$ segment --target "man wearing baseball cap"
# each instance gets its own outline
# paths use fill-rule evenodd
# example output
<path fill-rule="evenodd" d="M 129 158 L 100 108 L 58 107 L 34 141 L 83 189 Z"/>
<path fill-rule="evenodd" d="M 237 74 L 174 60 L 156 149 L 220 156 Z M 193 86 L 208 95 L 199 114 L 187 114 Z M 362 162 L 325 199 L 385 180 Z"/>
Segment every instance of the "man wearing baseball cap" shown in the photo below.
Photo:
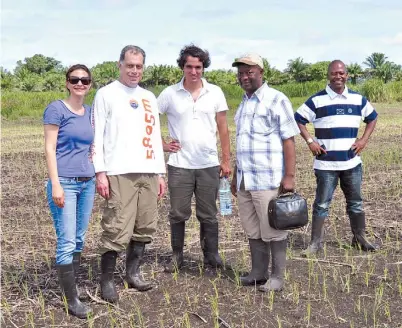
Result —
<path fill-rule="evenodd" d="M 234 196 L 238 198 L 239 213 L 242 225 L 249 240 L 252 264 L 251 272 L 246 276 L 240 278 L 240 283 L 245 286 L 259 284 L 259 291 L 278 291 L 282 289 L 284 284 L 284 271 L 286 263 L 287 232 L 274 229 L 268 224 L 268 203 L 279 194 L 295 190 L 295 147 L 294 136 L 301 133 L 293 116 L 292 104 L 284 94 L 270 87 L 263 80 L 264 66 L 262 58 L 256 54 L 247 54 L 235 60 L 232 65 L 238 69 L 237 75 L 240 85 L 245 93 L 235 115 L 236 133 L 236 166 L 234 170 L 231 189 Z M 270 259 L 272 254 L 272 272 L 269 278 L 268 270 Z"/>

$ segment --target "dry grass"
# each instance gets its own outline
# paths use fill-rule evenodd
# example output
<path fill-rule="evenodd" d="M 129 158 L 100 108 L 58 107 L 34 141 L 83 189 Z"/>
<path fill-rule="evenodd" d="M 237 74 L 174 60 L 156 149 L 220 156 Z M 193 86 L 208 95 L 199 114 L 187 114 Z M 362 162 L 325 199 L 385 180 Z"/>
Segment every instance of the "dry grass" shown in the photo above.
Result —
<path fill-rule="evenodd" d="M 233 216 L 220 219 L 220 253 L 235 267 L 235 275 L 202 267 L 199 240 L 198 223 L 194 216 L 186 225 L 186 269 L 178 274 L 163 273 L 163 265 L 170 255 L 169 230 L 167 219 L 168 196 L 160 202 L 159 225 L 155 240 L 148 249 L 142 275 L 154 282 L 155 288 L 149 292 L 141 293 L 126 288 L 123 282 L 124 270 L 124 255 L 118 260 L 117 279 L 121 300 L 118 306 L 104 305 L 99 300 L 99 257 L 97 253 L 100 232 L 101 200 L 97 198 L 87 238 L 83 263 L 80 273 L 80 284 L 89 294 L 88 300 L 95 311 L 93 319 L 82 320 L 66 315 L 60 298 L 54 261 L 55 236 L 45 197 L 46 170 L 44 161 L 42 128 L 39 122 L 4 122 L 2 128 L 2 239 L 1 306 L 3 327 L 263 327 L 402 327 L 401 223 L 402 165 L 401 151 L 402 139 L 402 104 L 379 106 L 380 118 L 377 128 L 363 157 L 365 163 L 363 189 L 370 237 L 383 244 L 380 252 L 373 254 L 362 253 L 349 247 L 351 236 L 342 193 L 336 190 L 327 231 L 325 250 L 318 260 L 305 260 L 298 256 L 309 240 L 309 227 L 290 233 L 285 288 L 281 293 L 262 294 L 253 288 L 239 287 L 236 282 L 237 275 L 249 269 L 248 243 L 240 224 L 235 203 Z M 312 205 L 315 189 L 311 158 L 304 143 L 297 137 L 297 189 Z"/>

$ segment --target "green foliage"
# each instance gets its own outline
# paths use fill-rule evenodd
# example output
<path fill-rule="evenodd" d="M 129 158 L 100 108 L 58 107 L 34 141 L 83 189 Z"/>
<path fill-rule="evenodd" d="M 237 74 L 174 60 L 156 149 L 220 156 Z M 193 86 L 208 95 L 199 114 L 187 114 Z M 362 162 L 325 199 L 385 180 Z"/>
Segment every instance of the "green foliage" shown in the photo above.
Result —
<path fill-rule="evenodd" d="M 323 89 L 326 85 L 325 81 L 320 82 L 314 81 L 309 81 L 311 82 L 297 83 L 295 82 L 291 83 L 283 84 L 285 85 L 276 86 L 277 89 L 281 91 L 287 96 L 291 98 L 296 97 L 308 97 Z"/>
<path fill-rule="evenodd" d="M 144 87 L 163 85 L 169 85 L 174 84 L 179 82 L 182 77 L 182 71 L 178 67 L 170 65 L 152 65 L 147 67 L 146 66 L 141 83 Z"/>
<path fill-rule="evenodd" d="M 106 61 L 102 63 L 95 65 L 91 70 L 92 77 L 93 81 L 93 87 L 95 88 L 99 88 L 118 78 L 119 76 L 119 72 L 118 63 L 113 61 Z"/>
<path fill-rule="evenodd" d="M 386 63 L 388 57 L 381 53 L 374 52 L 369 56 L 366 59 L 363 63 L 364 64 L 370 68 L 375 70 L 376 69 L 380 67 L 384 64 Z"/>
<path fill-rule="evenodd" d="M 55 91 L 37 92 L 7 91 L 1 93 L 2 111 L 2 118 L 11 119 L 13 120 L 22 117 L 41 118 L 44 110 L 49 103 L 58 99 L 63 99 L 67 96 L 67 92 L 53 92 Z M 391 82 L 386 84 L 379 80 L 369 80 L 360 85 L 357 85 L 352 89 L 365 95 L 371 102 L 381 102 L 402 101 L 402 82 Z M 325 82 L 308 82 L 304 83 L 291 83 L 275 87 L 289 97 L 295 110 L 309 97 L 325 87 Z M 227 84 L 221 86 L 231 110 L 230 114 L 233 114 L 240 102 L 244 93 L 242 89 L 237 85 L 231 85 Z M 158 96 L 163 89 L 166 88 L 166 84 L 148 88 L 148 89 Z M 96 90 L 92 89 L 86 98 L 84 103 L 92 104 Z"/>
<path fill-rule="evenodd" d="M 38 54 L 18 62 L 14 74 L 0 67 L 2 96 L 2 118 L 14 119 L 25 116 L 38 118 L 42 116 L 44 109 L 50 101 L 66 97 L 65 86 L 65 69 L 57 59 Z M 361 93 L 373 102 L 402 101 L 402 70 L 401 66 L 387 60 L 386 54 L 374 53 L 367 57 L 364 63 L 368 67 L 365 72 L 358 63 L 352 63 L 347 66 L 353 89 Z M 323 61 L 311 64 L 305 62 L 299 57 L 288 61 L 287 69 L 283 72 L 270 65 L 267 59 L 263 58 L 264 66 L 264 80 L 270 85 L 280 90 L 291 99 L 296 108 L 309 97 L 325 87 L 329 61 Z M 141 85 L 154 92 L 156 96 L 167 86 L 179 82 L 183 74 L 177 66 L 167 65 L 152 65 L 145 68 Z M 209 82 L 219 85 L 223 90 L 230 108 L 235 110 L 241 100 L 244 92 L 238 85 L 236 71 L 219 69 L 205 72 L 204 76 Z M 92 89 L 85 102 L 91 104 L 96 90 L 119 77 L 118 63 L 113 61 L 106 61 L 91 68 L 93 79 Z"/>
<path fill-rule="evenodd" d="M 1 89 L 3 90 L 5 89 L 10 90 L 14 89 L 16 81 L 15 82 L 15 78 L 12 73 L 8 71 L 2 67 L 0 67 L 1 83 Z"/>
<path fill-rule="evenodd" d="M 304 62 L 302 58 L 298 56 L 298 58 L 291 60 L 288 61 L 288 63 L 286 71 L 291 76 L 292 80 L 296 81 L 297 82 L 302 82 L 309 81 L 310 79 L 308 74 L 308 70 L 310 66 L 310 64 Z"/>
<path fill-rule="evenodd" d="M 311 80 L 316 81 L 326 81 L 327 79 L 328 71 L 328 67 L 330 63 L 330 61 L 321 61 L 310 65 L 308 68 L 307 74 Z"/>
<path fill-rule="evenodd" d="M 368 68 L 366 71 L 368 77 L 380 79 L 385 83 L 389 82 L 393 80 L 397 80 L 397 78 L 402 70 L 402 66 L 386 60 L 389 58 L 382 53 L 373 53 L 368 57 L 364 63 Z"/>
<path fill-rule="evenodd" d="M 357 79 L 363 75 L 363 70 L 361 66 L 357 63 L 353 63 L 349 65 L 347 65 L 347 68 L 348 74 L 351 79 L 351 83 L 354 85 L 356 85 L 357 81 Z"/>
<path fill-rule="evenodd" d="M 40 54 L 37 54 L 32 57 L 27 57 L 22 61 L 17 61 L 17 66 L 15 70 L 16 73 L 22 69 L 26 69 L 28 72 L 36 74 L 43 74 L 50 71 L 61 72 L 63 69 L 61 62 L 51 57 L 46 57 Z"/>
<path fill-rule="evenodd" d="M 362 85 L 360 90 L 363 95 L 367 97 L 369 101 L 376 102 L 388 102 L 390 99 L 390 95 L 391 97 L 389 90 L 388 93 L 385 84 L 380 80 L 374 79 L 366 81 L 363 85 Z"/>

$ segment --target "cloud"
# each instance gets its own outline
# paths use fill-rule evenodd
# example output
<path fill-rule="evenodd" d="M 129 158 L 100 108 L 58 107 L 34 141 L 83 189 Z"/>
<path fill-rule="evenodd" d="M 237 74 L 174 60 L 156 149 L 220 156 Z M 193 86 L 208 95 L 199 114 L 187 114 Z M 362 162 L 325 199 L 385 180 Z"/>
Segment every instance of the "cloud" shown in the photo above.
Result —
<path fill-rule="evenodd" d="M 203 21 L 203 22 L 208 21 L 220 19 L 219 20 L 229 17 L 233 16 L 235 13 L 234 11 L 228 8 L 221 8 L 219 9 L 207 9 L 195 10 L 189 13 L 187 9 L 186 9 L 180 14 L 180 18 L 185 19 L 199 19 Z"/>
<path fill-rule="evenodd" d="M 400 32 L 395 35 L 396 36 L 383 38 L 383 42 L 388 45 L 402 45 L 402 32 Z"/>

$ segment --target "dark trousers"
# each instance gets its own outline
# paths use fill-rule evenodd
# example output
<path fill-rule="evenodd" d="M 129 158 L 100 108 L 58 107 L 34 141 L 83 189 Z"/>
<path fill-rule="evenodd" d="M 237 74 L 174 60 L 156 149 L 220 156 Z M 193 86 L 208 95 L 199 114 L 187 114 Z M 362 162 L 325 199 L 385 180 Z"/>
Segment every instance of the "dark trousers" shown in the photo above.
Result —
<path fill-rule="evenodd" d="M 217 207 L 216 203 L 219 187 L 219 179 L 220 167 L 218 166 L 201 169 L 187 169 L 175 167 L 168 165 L 168 185 L 170 196 L 170 203 L 171 207 L 169 213 L 169 219 L 171 224 L 183 222 L 189 219 L 191 215 L 191 200 L 194 193 L 196 200 L 196 216 L 200 223 L 208 223 L 213 224 L 217 222 Z"/>
<path fill-rule="evenodd" d="M 363 212 L 361 189 L 362 177 L 362 165 L 360 164 L 352 169 L 341 171 L 335 171 L 315 170 L 316 180 L 317 180 L 316 197 L 313 206 L 313 215 L 320 217 L 327 217 L 332 198 L 339 181 L 340 181 L 340 186 L 344 194 L 346 201 L 346 206 L 348 215 L 358 214 Z"/>

